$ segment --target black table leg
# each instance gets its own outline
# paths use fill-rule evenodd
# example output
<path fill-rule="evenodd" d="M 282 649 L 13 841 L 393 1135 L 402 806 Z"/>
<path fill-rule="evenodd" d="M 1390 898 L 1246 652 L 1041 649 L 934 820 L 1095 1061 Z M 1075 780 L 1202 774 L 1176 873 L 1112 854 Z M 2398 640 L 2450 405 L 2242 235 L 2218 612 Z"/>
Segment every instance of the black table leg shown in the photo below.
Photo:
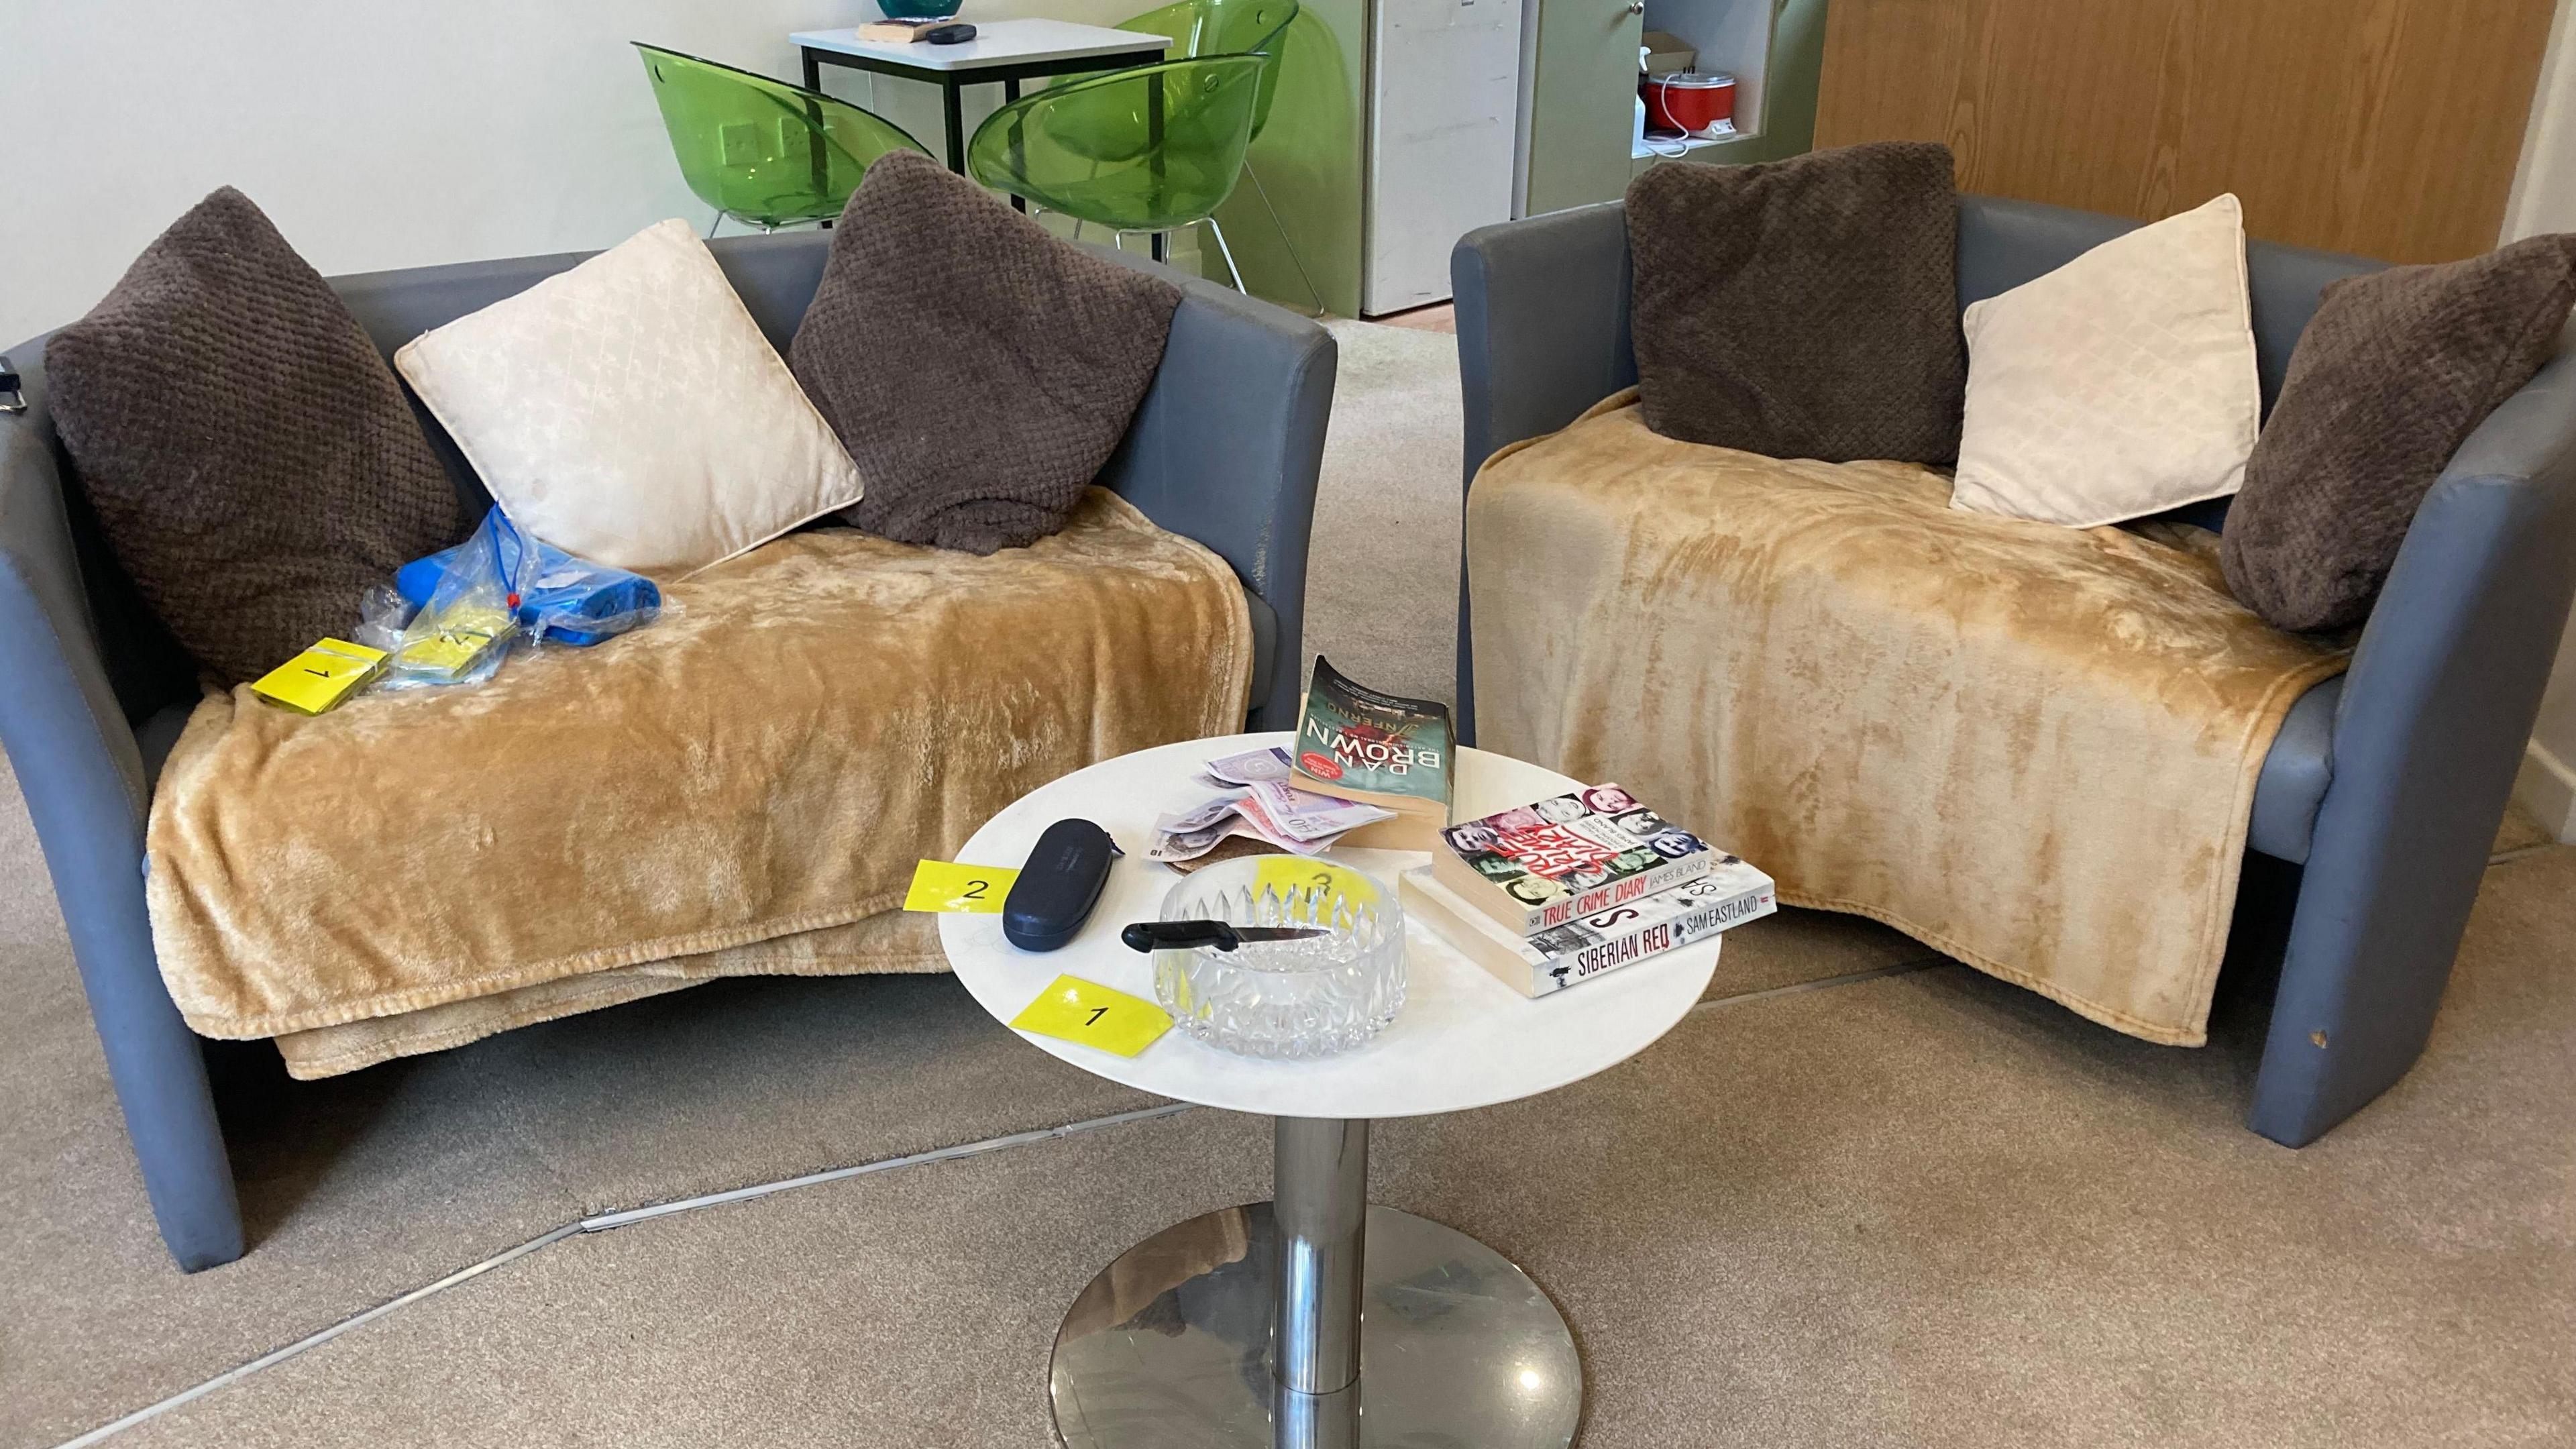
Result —
<path fill-rule="evenodd" d="M 1016 117 L 1012 124 L 1012 145 L 1014 170 L 1025 172 L 1025 143 L 1023 127 Z M 1011 77 L 1003 81 L 1005 104 L 1020 101 L 1022 93 L 1019 78 Z M 1009 198 L 1013 209 L 1024 212 L 1028 209 L 1025 197 L 1014 194 Z"/>
<path fill-rule="evenodd" d="M 942 76 L 942 88 L 948 169 L 962 175 L 966 171 L 960 83 L 955 73 Z"/>
<path fill-rule="evenodd" d="M 1149 166 L 1156 204 L 1160 206 L 1166 166 L 1163 148 L 1165 113 L 1164 75 L 1158 71 L 1150 77 L 1148 90 Z M 1168 261 L 1168 234 L 1158 230 L 1151 234 L 1149 248 L 1151 257 L 1158 262 Z"/>
<path fill-rule="evenodd" d="M 1002 75 L 989 70 L 936 72 L 868 55 L 827 53 L 800 46 L 800 57 L 806 88 L 819 91 L 821 70 L 826 63 L 909 80 L 920 80 L 940 86 L 942 94 L 946 163 L 952 173 L 967 174 L 967 138 L 963 122 L 962 89 L 965 84 L 1001 83 L 1008 101 L 1020 100 L 1022 80 L 1115 69 L 1127 64 L 1149 64 L 1159 58 L 1164 47 L 1150 43 L 1131 53 L 1056 59 L 1001 68 Z M 1162 80 L 1156 76 L 1153 94 L 1152 133 L 1158 144 L 1163 128 Z M 1025 137 L 1015 129 L 1012 139 L 1015 166 L 1024 163 Z M 1026 199 L 1013 196 L 1013 206 L 1027 211 Z M 1158 154 L 1154 162 L 1158 172 L 1162 164 Z M 1163 239 L 1155 239 L 1159 254 Z"/>
<path fill-rule="evenodd" d="M 821 104 L 810 100 L 804 103 L 808 122 L 809 178 L 813 191 L 819 196 L 829 187 L 829 155 L 824 141 L 825 125 Z M 821 93 L 819 53 L 810 48 L 800 48 L 805 90 Z M 822 228 L 829 229 L 833 223 L 833 217 L 819 218 Z"/>
<path fill-rule="evenodd" d="M 820 103 L 809 99 L 804 106 L 808 127 L 805 143 L 809 152 L 809 179 L 813 192 L 818 196 L 823 195 L 830 186 L 830 168 L 829 151 L 825 139 L 825 117 Z M 830 226 L 830 218 L 823 218 L 823 225 Z"/>

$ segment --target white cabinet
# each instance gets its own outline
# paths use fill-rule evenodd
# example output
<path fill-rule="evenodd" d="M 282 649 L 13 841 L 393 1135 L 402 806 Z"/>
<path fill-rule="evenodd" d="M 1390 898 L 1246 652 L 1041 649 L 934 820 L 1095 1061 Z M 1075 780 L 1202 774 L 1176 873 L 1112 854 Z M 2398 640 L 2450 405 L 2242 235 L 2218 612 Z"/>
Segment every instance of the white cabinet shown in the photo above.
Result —
<path fill-rule="evenodd" d="M 1511 218 L 1522 46 L 1522 6 L 1532 0 L 1375 0 L 1372 20 L 1362 314 L 1374 316 L 1445 300 L 1450 296 L 1449 259 L 1464 232 Z"/>

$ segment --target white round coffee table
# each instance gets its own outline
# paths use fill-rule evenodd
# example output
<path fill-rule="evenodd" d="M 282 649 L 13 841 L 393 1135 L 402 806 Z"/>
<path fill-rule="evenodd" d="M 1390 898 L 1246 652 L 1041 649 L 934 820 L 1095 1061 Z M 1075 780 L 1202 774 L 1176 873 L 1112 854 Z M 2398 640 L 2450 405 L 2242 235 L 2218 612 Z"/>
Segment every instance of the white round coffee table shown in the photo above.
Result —
<path fill-rule="evenodd" d="M 1268 1060 L 1227 1054 L 1174 1029 L 1134 1059 L 1027 1032 L 1031 1044 L 1094 1074 L 1170 1098 L 1275 1118 L 1274 1199 L 1189 1219 L 1150 1237 L 1107 1266 L 1078 1297 L 1058 1333 L 1050 1374 L 1057 1433 L 1071 1449 L 1447 1445 L 1487 1449 L 1563 1449 L 1581 1414 L 1580 1364 L 1564 1320 L 1527 1274 L 1472 1237 L 1411 1214 L 1365 1204 L 1369 1120 L 1459 1111 L 1543 1093 L 1615 1065 L 1663 1036 L 1704 993 L 1720 954 L 1715 938 L 1534 1001 L 1518 995 L 1417 922 L 1407 922 L 1407 1002 L 1393 1024 L 1363 1048 L 1315 1062 Z M 1029 954 L 1006 943 L 995 915 L 942 915 L 940 937 L 957 977 L 994 1018 L 1008 1023 L 1061 973 L 1153 999 L 1153 960 L 1119 942 L 1123 923 L 1154 919 L 1179 874 L 1144 859 L 1157 816 L 1199 804 L 1209 792 L 1192 778 L 1209 758 L 1291 740 L 1284 732 L 1184 742 L 1104 761 L 1034 791 L 989 820 L 958 853 L 962 863 L 1018 867 L 1046 826 L 1066 817 L 1094 820 L 1125 850 L 1081 935 L 1059 951 Z M 1529 764 L 1468 748 L 1457 760 L 1458 817 L 1486 814 L 1576 788 L 1578 782 Z M 1425 853 L 1351 849 L 1330 857 L 1375 876 L 1387 889 Z"/>

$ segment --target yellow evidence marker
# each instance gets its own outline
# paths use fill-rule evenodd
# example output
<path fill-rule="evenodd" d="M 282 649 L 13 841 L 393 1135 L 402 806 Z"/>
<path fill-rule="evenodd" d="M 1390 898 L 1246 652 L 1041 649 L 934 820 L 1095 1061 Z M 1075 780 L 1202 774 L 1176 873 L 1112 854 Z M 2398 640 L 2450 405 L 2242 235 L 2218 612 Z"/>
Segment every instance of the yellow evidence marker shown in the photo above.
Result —
<path fill-rule="evenodd" d="M 1060 975 L 1027 1007 L 1008 1023 L 1016 1029 L 1076 1042 L 1126 1057 L 1135 1057 L 1163 1035 L 1172 1025 L 1172 1018 L 1157 1004 L 1072 975 Z"/>
<path fill-rule="evenodd" d="M 974 866 L 921 859 L 902 906 L 905 911 L 944 913 L 999 913 L 1010 888 L 1020 873 L 1017 868 Z"/>
<path fill-rule="evenodd" d="M 255 682 L 251 687 L 257 696 L 306 715 L 318 715 L 336 706 L 375 675 L 388 657 L 385 651 L 328 636 Z"/>

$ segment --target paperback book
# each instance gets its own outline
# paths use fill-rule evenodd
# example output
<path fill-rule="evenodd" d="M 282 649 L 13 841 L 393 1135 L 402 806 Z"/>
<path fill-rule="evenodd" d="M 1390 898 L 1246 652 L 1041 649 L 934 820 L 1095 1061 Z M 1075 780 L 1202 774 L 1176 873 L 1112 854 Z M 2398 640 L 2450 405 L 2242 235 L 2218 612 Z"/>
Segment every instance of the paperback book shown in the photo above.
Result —
<path fill-rule="evenodd" d="M 1602 784 L 1447 827 L 1440 835 L 1446 847 L 1432 849 L 1434 876 L 1462 900 L 1523 938 L 1670 889 L 1707 874 L 1719 857 L 1692 833 L 1669 824 L 1615 784 Z"/>
<path fill-rule="evenodd" d="M 857 36 L 862 41 L 903 44 L 919 42 L 931 32 L 956 21 L 954 15 L 936 19 L 890 19 L 866 23 L 855 28 Z"/>
<path fill-rule="evenodd" d="M 1464 954 L 1525 996 L 1543 996 L 1630 964 L 1698 942 L 1776 910 L 1776 889 L 1768 876 L 1735 856 L 1720 856 L 1708 873 L 1673 889 L 1523 937 L 1476 910 L 1440 882 L 1431 866 L 1406 872 L 1398 881 L 1405 909 Z"/>
<path fill-rule="evenodd" d="M 1448 824 L 1453 793 L 1453 733 L 1449 708 L 1437 702 L 1387 694 L 1352 682 L 1319 656 L 1316 660 L 1294 749 L 1290 783 L 1300 789 L 1395 811 L 1395 819 L 1363 827 L 1345 843 L 1382 848 L 1432 849 L 1439 829 Z"/>

